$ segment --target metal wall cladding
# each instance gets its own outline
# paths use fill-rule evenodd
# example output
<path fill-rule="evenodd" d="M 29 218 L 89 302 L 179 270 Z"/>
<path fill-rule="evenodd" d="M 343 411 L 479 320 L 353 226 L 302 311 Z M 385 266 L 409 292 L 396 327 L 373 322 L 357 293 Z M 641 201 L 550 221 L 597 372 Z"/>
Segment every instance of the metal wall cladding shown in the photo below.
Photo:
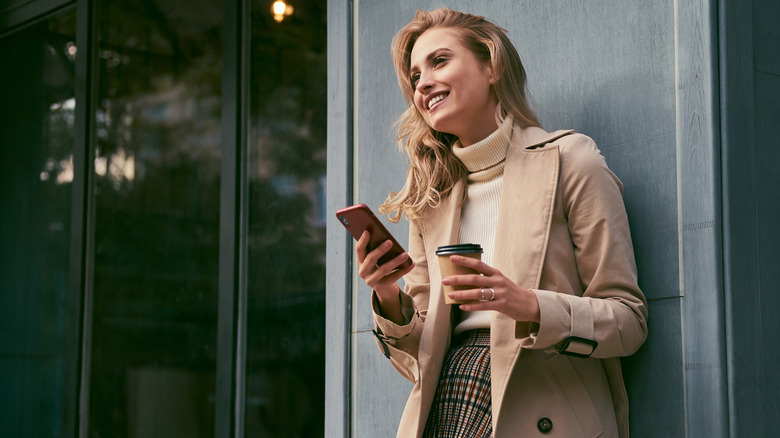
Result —
<path fill-rule="evenodd" d="M 623 361 L 630 401 L 632 436 L 685 436 L 687 427 L 690 436 L 723 436 L 727 433 L 722 298 L 720 293 L 719 172 L 713 92 L 717 89 L 712 5 L 708 2 L 638 1 L 464 1 L 448 2 L 449 8 L 482 15 L 506 29 L 524 62 L 535 107 L 545 130 L 574 129 L 595 139 L 612 171 L 622 180 L 642 287 L 650 303 L 649 341 L 637 354 Z M 389 193 L 403 185 L 406 162 L 396 147 L 392 124 L 405 107 L 393 70 L 389 47 L 393 34 L 412 18 L 416 10 L 437 8 L 441 2 L 360 0 L 354 3 L 353 81 L 354 165 L 353 197 L 375 209 Z M 353 288 L 353 371 L 350 385 L 354 436 L 392 436 L 410 387 L 385 361 L 365 357 L 379 354 L 371 337 L 370 291 L 359 280 Z M 390 228 L 401 242 L 407 239 L 405 223 Z"/>

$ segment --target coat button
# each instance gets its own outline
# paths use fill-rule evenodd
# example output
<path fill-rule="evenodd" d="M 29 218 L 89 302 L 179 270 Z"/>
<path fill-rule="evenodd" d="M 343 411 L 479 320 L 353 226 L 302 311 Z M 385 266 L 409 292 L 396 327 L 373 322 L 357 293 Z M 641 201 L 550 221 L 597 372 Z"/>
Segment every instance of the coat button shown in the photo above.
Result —
<path fill-rule="evenodd" d="M 552 421 L 548 418 L 547 417 L 543 417 L 538 421 L 537 426 L 539 431 L 543 433 L 548 433 L 552 430 L 553 426 L 553 425 Z"/>

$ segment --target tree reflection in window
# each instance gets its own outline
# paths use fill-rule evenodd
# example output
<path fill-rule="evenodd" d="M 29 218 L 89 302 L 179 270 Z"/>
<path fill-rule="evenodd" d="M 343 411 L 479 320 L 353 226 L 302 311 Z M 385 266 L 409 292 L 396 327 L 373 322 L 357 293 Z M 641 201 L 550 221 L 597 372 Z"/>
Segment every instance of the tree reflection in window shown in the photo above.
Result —
<path fill-rule="evenodd" d="M 95 205 L 94 291 L 90 391 L 90 436 L 195 437 L 213 436 L 215 390 L 220 198 L 222 79 L 222 1 L 205 0 L 194 3 L 183 0 L 100 0 L 97 10 L 98 62 L 96 108 L 93 114 L 97 153 L 94 159 Z"/>
<path fill-rule="evenodd" d="M 323 0 L 294 1 L 294 12 L 279 22 L 275 21 L 270 10 L 270 1 L 253 1 L 252 17 L 249 171 L 249 238 L 247 368 L 245 431 L 246 437 L 296 437 L 323 436 L 324 430 L 325 198 L 326 140 L 326 6 Z"/>

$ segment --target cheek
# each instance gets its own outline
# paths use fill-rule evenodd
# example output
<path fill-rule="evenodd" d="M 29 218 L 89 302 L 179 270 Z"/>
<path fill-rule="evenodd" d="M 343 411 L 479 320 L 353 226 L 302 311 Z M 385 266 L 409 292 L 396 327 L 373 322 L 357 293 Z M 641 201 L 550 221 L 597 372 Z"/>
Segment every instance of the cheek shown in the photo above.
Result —
<path fill-rule="evenodd" d="M 420 115 L 426 120 L 428 116 L 427 111 L 424 110 L 423 105 L 423 99 L 424 98 L 415 96 L 414 103 L 415 108 Z"/>
<path fill-rule="evenodd" d="M 420 110 L 422 109 L 423 99 L 421 94 L 417 93 L 415 93 L 414 96 L 414 104 L 417 109 Z"/>

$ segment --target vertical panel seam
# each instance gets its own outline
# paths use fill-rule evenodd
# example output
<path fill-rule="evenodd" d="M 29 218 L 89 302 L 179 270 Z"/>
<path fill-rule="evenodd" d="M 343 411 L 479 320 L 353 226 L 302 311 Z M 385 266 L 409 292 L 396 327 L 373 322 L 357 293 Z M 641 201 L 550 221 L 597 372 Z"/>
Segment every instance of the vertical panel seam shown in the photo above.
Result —
<path fill-rule="evenodd" d="M 93 283 L 91 279 L 94 271 L 94 255 L 95 215 L 92 185 L 93 185 L 92 158 L 95 154 L 94 136 L 92 130 L 92 112 L 95 107 L 96 59 L 96 38 L 95 21 L 97 3 L 92 0 L 82 0 L 77 3 L 76 16 L 76 43 L 80 53 L 76 58 L 76 118 L 81 121 L 75 125 L 74 146 L 74 198 L 79 199 L 76 215 L 81 215 L 73 222 L 71 230 L 78 229 L 78 233 L 75 237 L 80 248 L 77 258 L 71 262 L 79 264 L 77 277 L 73 281 L 80 299 L 80 314 L 76 316 L 79 323 L 79 362 L 78 393 L 76 403 L 78 410 L 74 433 L 83 438 L 88 437 L 89 427 L 90 384 L 91 364 Z M 76 154 L 83 154 L 78 159 Z"/>
<path fill-rule="evenodd" d="M 685 370 L 686 358 L 685 311 L 684 257 L 683 246 L 684 242 L 683 229 L 682 188 L 682 161 L 680 123 L 681 112 L 680 107 L 680 73 L 679 46 L 680 42 L 679 35 L 679 7 L 678 0 L 673 1 L 674 30 L 674 87 L 675 109 L 675 138 L 676 172 L 678 239 L 678 262 L 680 299 L 679 303 L 680 309 L 680 333 L 682 368 L 683 414 L 684 436 L 689 437 L 688 422 L 687 389 L 687 374 Z"/>

